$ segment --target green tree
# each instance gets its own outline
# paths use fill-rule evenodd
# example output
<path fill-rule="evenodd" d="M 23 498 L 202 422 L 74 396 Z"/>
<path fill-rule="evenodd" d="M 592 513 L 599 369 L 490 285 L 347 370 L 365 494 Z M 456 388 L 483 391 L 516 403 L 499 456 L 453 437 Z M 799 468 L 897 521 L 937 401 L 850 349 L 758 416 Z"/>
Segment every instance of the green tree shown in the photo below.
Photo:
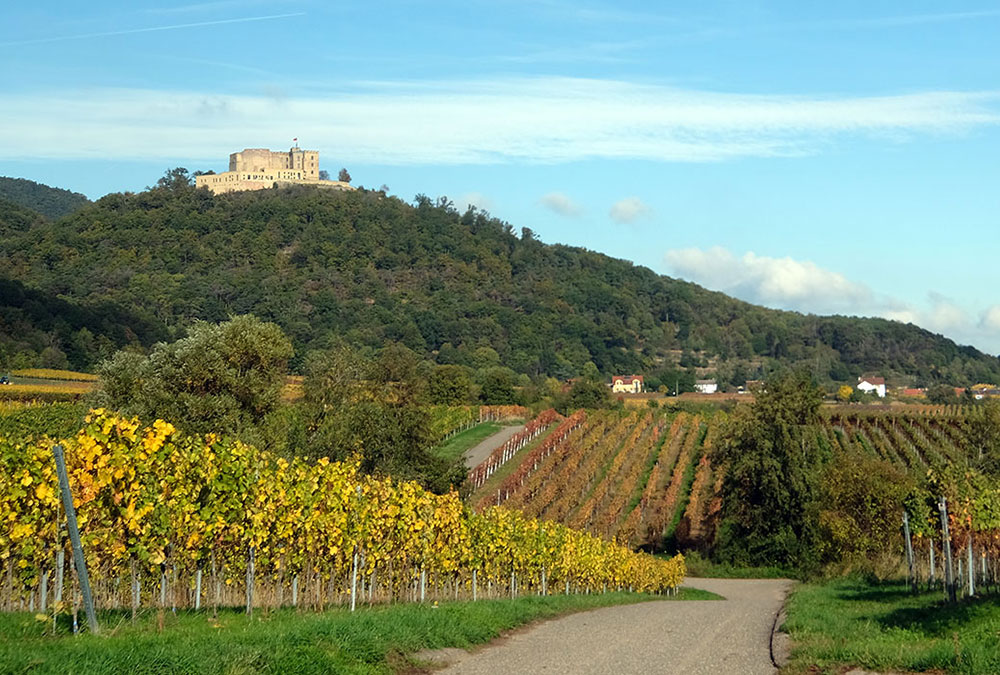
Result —
<path fill-rule="evenodd" d="M 190 187 L 194 185 L 194 180 L 186 168 L 180 167 L 176 167 L 165 172 L 164 176 L 157 181 L 156 187 L 172 190 L 176 190 Z"/>
<path fill-rule="evenodd" d="M 430 489 L 441 492 L 464 480 L 464 467 L 447 463 L 428 452 L 435 442 L 424 406 L 426 382 L 419 370 L 419 361 L 413 352 L 399 345 L 388 345 L 377 356 L 343 347 L 310 354 L 307 360 L 303 407 L 307 433 L 305 445 L 301 452 L 311 457 L 328 457 L 338 460 L 360 455 L 363 472 L 389 475 L 402 479 L 418 480 Z"/>
<path fill-rule="evenodd" d="M 491 405 L 510 405 L 516 403 L 516 395 L 513 384 L 513 375 L 509 369 L 501 367 L 495 367 L 487 370 L 484 375 L 481 390 L 481 397 L 484 404 Z"/>
<path fill-rule="evenodd" d="M 343 182 L 350 183 L 352 179 L 350 174 L 346 168 L 341 168 L 338 174 L 338 181 Z"/>
<path fill-rule="evenodd" d="M 898 556 L 895 551 L 887 550 L 886 543 L 898 535 L 904 502 L 914 486 L 904 471 L 888 462 L 851 447 L 837 455 L 825 471 L 820 485 L 818 518 L 819 534 L 819 554 L 822 562 L 836 567 L 838 571 L 858 571 L 883 576 L 889 568 L 894 571 L 898 568 Z"/>
<path fill-rule="evenodd" d="M 251 315 L 243 315 L 219 324 L 200 322 L 192 326 L 187 336 L 172 343 L 158 343 L 148 356 L 122 350 L 98 367 L 99 382 L 93 397 L 93 405 L 114 409 L 147 420 L 161 417 L 190 432 L 201 433 L 212 432 L 244 435 L 277 408 L 289 361 L 293 353 L 290 341 L 275 324 L 264 322 Z"/>
<path fill-rule="evenodd" d="M 954 404 L 958 402 L 958 397 L 956 396 L 954 388 L 946 384 L 941 384 L 929 388 L 926 393 L 927 400 L 931 403 L 938 404 Z"/>
<path fill-rule="evenodd" d="M 430 402 L 434 404 L 447 405 L 459 405 L 468 403 L 471 395 L 472 381 L 469 371 L 465 367 L 454 365 L 441 365 L 433 368 L 428 385 Z"/>
<path fill-rule="evenodd" d="M 608 408 L 612 407 L 614 403 L 611 396 L 609 387 L 602 382 L 588 379 L 580 379 L 575 381 L 565 396 L 563 404 L 559 407 L 563 412 L 583 408 L 591 409 Z"/>
<path fill-rule="evenodd" d="M 727 466 L 723 488 L 722 516 L 716 538 L 716 555 L 724 561 L 747 565 L 776 565 L 810 568 L 814 562 L 816 493 L 822 457 L 810 427 L 817 422 L 822 393 L 805 371 L 797 371 L 768 381 L 753 404 L 738 407 L 728 422 L 716 447 L 713 463 Z"/>

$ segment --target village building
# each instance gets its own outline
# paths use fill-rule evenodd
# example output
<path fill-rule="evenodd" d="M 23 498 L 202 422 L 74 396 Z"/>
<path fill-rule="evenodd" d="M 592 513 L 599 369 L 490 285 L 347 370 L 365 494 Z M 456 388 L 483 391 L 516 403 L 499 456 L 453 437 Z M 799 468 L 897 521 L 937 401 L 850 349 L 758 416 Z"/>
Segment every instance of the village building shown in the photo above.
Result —
<path fill-rule="evenodd" d="M 860 391 L 867 394 L 874 393 L 880 398 L 886 397 L 886 387 L 884 377 L 865 376 L 860 378 L 856 387 Z"/>
<path fill-rule="evenodd" d="M 252 148 L 230 154 L 228 172 L 197 175 L 195 179 L 196 187 L 205 187 L 215 194 L 239 191 L 256 190 L 293 185 L 310 185 L 330 189 L 355 190 L 349 183 L 341 181 L 321 180 L 320 175 L 318 151 L 301 149 L 296 145 L 287 152 L 273 152 L 267 149 Z"/>
<path fill-rule="evenodd" d="M 986 398 L 991 398 L 1000 396 L 1000 388 L 992 384 L 977 384 L 970 387 L 971 394 L 975 400 L 982 400 Z"/>
<path fill-rule="evenodd" d="M 705 380 L 696 380 L 694 387 L 696 392 L 704 394 L 713 394 L 718 392 L 718 385 L 716 380 L 707 379 Z"/>
<path fill-rule="evenodd" d="M 643 376 L 639 375 L 631 375 L 629 376 L 614 376 L 612 379 L 612 393 L 642 393 L 644 386 Z"/>

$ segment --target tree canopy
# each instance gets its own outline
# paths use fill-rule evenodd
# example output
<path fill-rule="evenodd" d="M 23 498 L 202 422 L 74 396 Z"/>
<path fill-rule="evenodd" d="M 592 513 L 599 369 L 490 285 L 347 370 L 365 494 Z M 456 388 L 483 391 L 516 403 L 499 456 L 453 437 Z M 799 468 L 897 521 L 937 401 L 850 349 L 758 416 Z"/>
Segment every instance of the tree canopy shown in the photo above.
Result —
<path fill-rule="evenodd" d="M 120 351 L 98 367 L 99 381 L 93 397 L 94 405 L 137 416 L 147 421 L 160 418 L 170 421 L 190 432 L 240 434 L 261 424 L 267 415 L 276 409 L 287 370 L 287 364 L 293 353 L 291 343 L 276 325 L 248 315 L 236 317 L 217 325 L 204 322 L 193 324 L 187 337 L 171 343 L 158 343 L 148 356 L 128 351 Z"/>
<path fill-rule="evenodd" d="M 0 177 L 0 198 L 35 211 L 49 219 L 57 219 L 75 211 L 92 202 L 84 195 L 60 188 L 56 188 L 22 178 Z M 0 213 L 4 208 L 0 206 Z"/>

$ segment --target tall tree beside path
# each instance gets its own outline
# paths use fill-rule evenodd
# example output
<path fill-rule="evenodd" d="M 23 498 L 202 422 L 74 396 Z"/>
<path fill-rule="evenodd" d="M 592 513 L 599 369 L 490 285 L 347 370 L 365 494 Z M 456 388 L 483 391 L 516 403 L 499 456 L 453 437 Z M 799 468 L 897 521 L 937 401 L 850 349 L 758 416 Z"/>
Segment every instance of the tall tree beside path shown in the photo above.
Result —
<path fill-rule="evenodd" d="M 724 496 L 721 520 L 716 542 L 718 556 L 723 560 L 745 565 L 777 565 L 804 568 L 815 563 L 816 516 L 818 476 L 822 461 L 821 453 L 809 428 L 817 422 L 822 393 L 804 370 L 769 380 L 759 392 L 753 404 L 739 407 L 732 416 L 717 444 L 713 463 L 728 466 L 722 492 Z"/>

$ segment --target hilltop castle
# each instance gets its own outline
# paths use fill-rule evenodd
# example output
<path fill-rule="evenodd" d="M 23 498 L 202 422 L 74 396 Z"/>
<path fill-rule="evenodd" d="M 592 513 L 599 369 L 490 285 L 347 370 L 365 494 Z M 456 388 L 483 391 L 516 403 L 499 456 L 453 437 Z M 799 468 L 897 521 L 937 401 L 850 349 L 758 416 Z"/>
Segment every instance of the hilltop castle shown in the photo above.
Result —
<path fill-rule="evenodd" d="M 196 176 L 196 187 L 205 187 L 215 194 L 237 191 L 255 190 L 292 185 L 313 185 L 325 188 L 353 190 L 349 183 L 340 181 L 320 180 L 319 151 L 299 149 L 296 145 L 287 152 L 273 152 L 267 149 L 254 148 L 232 153 L 229 160 L 229 171 L 221 173 Z"/>

